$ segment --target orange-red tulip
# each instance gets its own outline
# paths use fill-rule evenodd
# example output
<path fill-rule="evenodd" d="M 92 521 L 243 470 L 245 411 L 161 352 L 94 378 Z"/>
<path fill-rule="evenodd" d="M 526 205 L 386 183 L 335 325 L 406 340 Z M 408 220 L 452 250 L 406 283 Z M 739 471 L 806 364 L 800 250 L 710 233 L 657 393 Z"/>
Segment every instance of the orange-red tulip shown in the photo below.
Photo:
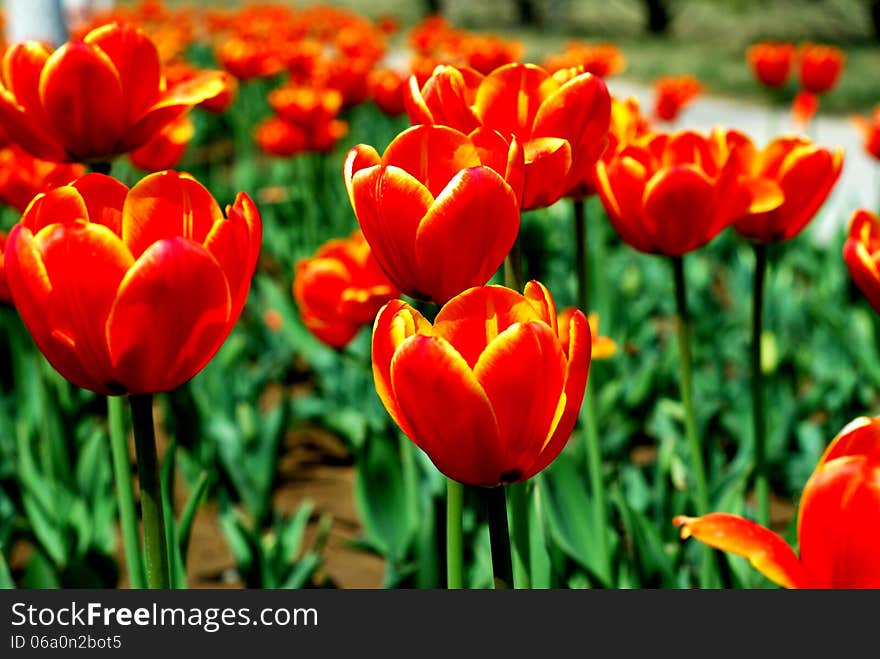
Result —
<path fill-rule="evenodd" d="M 515 241 L 519 228 L 518 192 L 522 179 L 522 151 L 515 139 L 510 145 L 495 131 L 479 128 L 469 135 L 445 126 L 418 125 L 405 130 L 390 143 L 381 158 L 372 146 L 358 145 L 350 150 L 344 165 L 345 182 L 355 214 L 375 257 L 390 279 L 404 292 L 414 297 L 442 303 L 468 288 L 485 284 L 498 269 Z"/>
<path fill-rule="evenodd" d="M 285 86 L 274 89 L 269 95 L 269 104 L 278 116 L 289 123 L 298 125 L 308 132 L 311 128 L 327 123 L 337 116 L 342 106 L 343 100 L 342 93 L 335 89 L 325 89 L 312 87 L 292 86 Z"/>
<path fill-rule="evenodd" d="M 333 239 L 322 245 L 311 258 L 301 260 L 296 264 L 293 293 L 306 327 L 320 340 L 334 348 L 344 348 L 364 325 L 372 324 L 379 309 L 387 302 L 400 294 L 378 265 L 360 231 L 356 230 L 348 239 Z"/>
<path fill-rule="evenodd" d="M 795 46 L 790 43 L 760 42 L 749 47 L 746 52 L 746 57 L 756 78 L 763 85 L 772 88 L 778 88 L 785 85 L 792 69 L 795 57 Z"/>
<path fill-rule="evenodd" d="M 22 212 L 36 195 L 58 186 L 66 184 L 85 173 L 85 167 L 79 164 L 57 163 L 36 159 L 16 144 L 0 149 L 0 201 Z"/>
<path fill-rule="evenodd" d="M 368 76 L 369 95 L 376 105 L 385 115 L 393 117 L 405 114 L 404 92 L 409 78 L 392 69 L 374 69 Z"/>
<path fill-rule="evenodd" d="M 837 83 L 846 61 L 846 55 L 844 51 L 836 47 L 828 45 L 808 43 L 802 45 L 799 49 L 799 72 L 801 85 L 805 91 L 818 95 L 830 91 Z"/>
<path fill-rule="evenodd" d="M 207 72 L 185 83 L 166 88 L 156 47 L 142 31 L 129 25 L 111 24 L 91 30 L 82 41 L 70 41 L 53 52 L 35 41 L 11 45 L 3 55 L 0 91 L 0 122 L 22 147 L 38 158 L 55 161 L 96 162 L 108 160 L 145 144 L 169 123 L 197 104 L 220 93 L 225 85 L 219 72 Z"/>
<path fill-rule="evenodd" d="M 534 280 L 526 285 L 524 295 L 499 285 L 469 289 L 449 301 L 438 313 L 433 325 L 417 311 L 399 299 L 389 302 L 379 313 L 374 324 L 372 350 L 373 372 L 377 392 L 394 421 L 446 477 L 469 485 L 490 486 L 527 480 L 549 465 L 567 444 L 583 399 L 590 363 L 590 329 L 582 312 L 572 314 L 568 329 L 568 349 L 563 348 L 553 299 L 545 287 Z"/>
<path fill-rule="evenodd" d="M 657 79 L 654 84 L 655 93 L 654 106 L 655 117 L 666 122 L 674 122 L 678 117 L 681 111 L 695 99 L 701 91 L 702 87 L 698 80 L 693 76 L 689 75 L 681 76 L 664 76 Z"/>
<path fill-rule="evenodd" d="M 760 208 L 753 207 L 749 213 L 735 222 L 734 227 L 740 234 L 753 241 L 766 243 L 790 240 L 804 229 L 824 203 L 841 173 L 844 155 L 842 147 L 832 150 L 816 145 L 807 137 L 782 137 L 773 140 L 762 150 L 755 149 L 749 141 L 740 146 L 740 159 L 743 164 L 743 175 L 751 182 L 754 192 L 762 195 L 769 203 Z"/>
<path fill-rule="evenodd" d="M 880 314 L 880 218 L 875 214 L 863 209 L 858 209 L 853 215 L 849 223 L 848 236 L 843 248 L 843 256 L 848 267 L 851 277 L 876 311 Z"/>
<path fill-rule="evenodd" d="M 819 108 L 819 96 L 811 92 L 802 90 L 795 95 L 792 104 L 792 122 L 797 130 L 804 130 L 816 114 Z"/>
<path fill-rule="evenodd" d="M 254 130 L 254 138 L 260 149 L 269 154 L 282 157 L 288 157 L 307 150 L 308 137 L 304 129 L 299 126 L 293 125 L 277 117 L 271 117 L 257 124 Z"/>
<path fill-rule="evenodd" d="M 862 136 L 865 150 L 869 155 L 880 161 L 880 106 L 877 106 L 868 118 L 858 115 L 851 116 L 851 120 Z"/>
<path fill-rule="evenodd" d="M 739 180 L 740 165 L 734 149 L 718 147 L 718 143 L 726 143 L 728 133 L 716 130 L 708 137 L 693 131 L 683 131 L 673 134 L 659 133 L 651 134 L 623 148 L 609 163 L 599 162 L 595 172 L 598 191 L 610 221 L 622 239 L 641 252 L 679 256 L 699 248 L 748 211 L 752 203 L 752 196 L 747 186 Z"/>
<path fill-rule="evenodd" d="M 551 205 L 565 194 L 578 188 L 605 149 L 610 118 L 610 95 L 602 79 L 587 72 L 561 82 L 544 69 L 532 64 L 510 64 L 496 69 L 484 77 L 472 69 L 440 66 L 420 90 L 413 77 L 404 97 L 412 123 L 443 124 L 468 133 L 479 126 L 490 128 L 505 136 L 515 136 L 525 152 L 525 184 L 521 208 L 528 210 Z"/>
<path fill-rule="evenodd" d="M 712 547 L 748 558 L 754 567 L 772 581 L 786 588 L 833 588 L 837 589 L 880 588 L 880 434 L 880 417 L 860 417 L 852 422 L 833 439 L 807 483 L 801 496 L 797 520 L 798 554 L 775 532 L 742 517 L 724 513 L 713 513 L 697 518 L 678 516 L 673 522 L 681 528 L 682 539 L 691 536 Z"/>
<path fill-rule="evenodd" d="M 130 190 L 113 178 L 92 173 L 35 198 L 8 236 L 5 255 L 7 280 L 15 305 L 39 349 L 59 372 L 76 385 L 106 395 L 152 393 L 173 389 L 197 374 L 222 344 L 243 309 L 260 249 L 261 225 L 258 209 L 244 192 L 223 212 L 209 192 L 191 176 L 170 171 L 148 175 Z"/>
<path fill-rule="evenodd" d="M 579 68 L 583 71 L 588 72 L 603 78 L 618 74 L 625 68 L 626 62 L 620 50 L 616 45 L 608 43 L 591 43 L 572 41 L 567 43 L 562 53 L 548 56 L 543 63 L 544 68 L 554 73 L 560 70 L 570 68 Z"/>
<path fill-rule="evenodd" d="M 167 126 L 146 144 L 130 152 L 129 158 L 133 165 L 144 171 L 153 172 L 170 169 L 176 166 L 183 156 L 194 134 L 194 126 L 188 115 L 182 115 Z"/>

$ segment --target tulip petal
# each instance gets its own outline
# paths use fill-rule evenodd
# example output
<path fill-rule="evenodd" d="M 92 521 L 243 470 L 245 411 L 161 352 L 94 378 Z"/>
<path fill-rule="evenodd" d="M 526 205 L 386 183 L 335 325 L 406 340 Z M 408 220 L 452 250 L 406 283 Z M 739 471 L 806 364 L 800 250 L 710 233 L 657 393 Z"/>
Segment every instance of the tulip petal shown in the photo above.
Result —
<path fill-rule="evenodd" d="M 408 436 L 412 436 L 412 432 L 402 415 L 393 392 L 391 381 L 391 364 L 395 351 L 408 338 L 416 334 L 431 334 L 431 325 L 420 313 L 401 300 L 391 300 L 381 308 L 376 317 L 373 326 L 371 355 L 373 376 L 377 394 L 394 421 Z"/>
<path fill-rule="evenodd" d="M 120 283 L 133 262 L 132 256 L 116 234 L 103 225 L 84 222 L 68 222 L 63 224 L 49 225 L 36 234 L 35 242 L 41 253 L 47 275 L 53 287 L 48 306 L 48 322 L 52 335 L 69 343 L 76 351 L 85 370 L 103 385 L 102 390 L 123 393 L 116 378 L 105 338 L 106 323 Z"/>
<path fill-rule="evenodd" d="M 31 231 L 24 224 L 19 224 L 11 230 L 7 240 L 5 255 L 7 282 L 17 310 L 37 346 L 52 366 L 77 386 L 102 393 L 110 394 L 101 378 L 93 375 L 85 369 L 79 353 L 68 337 L 62 337 L 54 333 L 49 320 L 49 309 L 53 302 L 53 288 L 38 246 Z"/>
<path fill-rule="evenodd" d="M 418 227 L 415 244 L 415 252 L 424 292 L 430 295 L 434 302 L 441 304 L 466 289 L 486 284 L 501 265 L 517 237 L 520 221 L 517 200 L 512 190 L 492 168 L 481 166 L 460 171 L 437 198 Z"/>
<path fill-rule="evenodd" d="M 40 92 L 47 119 L 61 139 L 73 160 L 88 161 L 97 158 L 106 159 L 119 152 L 121 139 L 126 127 L 122 84 L 111 61 L 103 52 L 85 43 L 72 41 L 63 45 L 48 58 L 40 79 Z"/>
<path fill-rule="evenodd" d="M 47 226 L 58 223 L 70 223 L 78 221 L 89 220 L 89 214 L 86 204 L 79 191 L 71 185 L 56 188 L 46 193 L 40 194 L 34 197 L 24 212 L 21 221 L 26 226 L 35 234 Z"/>
<path fill-rule="evenodd" d="M 223 220 L 222 211 L 213 196 L 199 183 L 189 175 L 166 171 L 146 176 L 130 190 L 123 206 L 122 225 L 122 237 L 136 259 L 151 245 L 161 239 L 181 236 L 197 243 L 203 243 L 216 221 Z"/>
<path fill-rule="evenodd" d="M 502 447 L 506 472 L 501 482 L 516 482 L 525 478 L 527 469 L 535 462 L 554 426 L 563 396 L 567 363 L 557 336 L 547 324 L 540 322 L 531 322 L 524 325 L 516 324 L 509 327 L 490 342 L 479 358 L 474 368 L 474 375 L 488 396 L 495 415 Z"/>
<path fill-rule="evenodd" d="M 113 363 L 128 393 L 155 393 L 175 388 L 196 374 L 210 360 L 231 330 L 229 287 L 217 261 L 200 245 L 181 237 L 175 237 L 154 242 L 137 260 L 122 282 L 107 324 L 107 338 Z"/>
<path fill-rule="evenodd" d="M 513 134 L 520 142 L 525 143 L 531 139 L 535 118 L 544 100 L 558 90 L 561 85 L 546 71 L 537 65 L 512 63 L 498 68 L 483 79 L 477 91 L 474 103 L 474 110 L 484 126 L 490 127 L 505 135 Z"/>
<path fill-rule="evenodd" d="M 440 472 L 456 481 L 475 486 L 492 486 L 498 484 L 506 471 L 497 428 L 489 399 L 462 358 L 445 340 L 416 334 L 404 341 L 393 355 L 390 372 L 393 392 L 406 425 L 412 433 L 410 437 L 429 457 Z"/>
<path fill-rule="evenodd" d="M 390 143 L 382 157 L 382 163 L 387 166 L 395 166 L 405 171 L 424 185 L 433 196 L 437 197 L 455 175 L 462 169 L 479 166 L 481 162 L 476 148 L 465 134 L 448 127 L 423 125 L 411 127 L 400 134 Z"/>
<path fill-rule="evenodd" d="M 589 373 L 592 350 L 592 333 L 587 319 L 580 310 L 575 310 L 571 315 L 568 326 L 568 357 L 564 394 L 561 401 L 561 415 L 555 419 L 555 427 L 552 427 L 541 452 L 536 461 L 526 470 L 525 478 L 529 478 L 547 467 L 563 449 L 570 438 L 581 409 Z"/>
<path fill-rule="evenodd" d="M 742 517 L 725 513 L 712 513 L 696 518 L 679 515 L 673 521 L 674 525 L 681 527 L 681 537 L 685 539 L 691 536 L 711 547 L 747 558 L 753 567 L 773 582 L 786 588 L 799 588 L 810 587 L 809 581 L 803 566 L 792 548 L 779 536 L 768 529 Z"/>
<path fill-rule="evenodd" d="M 837 458 L 849 456 L 863 456 L 875 463 L 880 464 L 880 419 L 864 417 L 860 417 L 850 422 L 846 427 L 841 430 L 829 444 L 819 462 L 817 468 L 828 462 Z"/>
<path fill-rule="evenodd" d="M 529 210 L 549 206 L 559 199 L 566 190 L 566 183 L 572 163 L 572 147 L 567 141 L 559 138 L 543 137 L 531 140 L 524 144 L 525 168 L 525 176 L 522 203 L 523 210 Z"/>
<path fill-rule="evenodd" d="M 714 237 L 709 225 L 715 216 L 713 184 L 700 172 L 690 165 L 681 165 L 660 171 L 648 181 L 644 193 L 644 213 L 658 250 L 666 255 L 679 256 L 700 247 Z"/>
<path fill-rule="evenodd" d="M 483 350 L 499 334 L 515 323 L 523 324 L 534 321 L 543 321 L 542 315 L 530 301 L 511 289 L 500 286 L 484 286 L 470 289 L 448 301 L 437 314 L 433 327 L 434 335 L 443 338 L 453 346 L 471 368 L 475 366 Z"/>
<path fill-rule="evenodd" d="M 243 192 L 237 196 L 234 204 L 226 208 L 227 219 L 217 219 L 205 240 L 205 248 L 214 256 L 225 275 L 230 288 L 231 298 L 230 318 L 237 320 L 244 306 L 259 256 L 262 239 L 262 226 L 258 209 L 249 196 Z"/>
<path fill-rule="evenodd" d="M 70 187 L 78 191 L 88 211 L 88 218 L 90 222 L 105 225 L 118 236 L 122 236 L 122 213 L 125 200 L 129 191 L 126 186 L 112 177 L 96 173 L 89 173 L 72 182 Z"/>
<path fill-rule="evenodd" d="M 54 134 L 50 133 L 46 128 L 46 123 L 38 123 L 22 109 L 13 96 L 8 90 L 0 88 L 0 124 L 7 135 L 15 135 L 17 143 L 32 155 L 39 158 L 55 162 L 65 162 L 71 159 Z"/>
<path fill-rule="evenodd" d="M 354 209 L 361 229 L 377 261 L 393 283 L 411 296 L 428 299 L 426 292 L 418 288 L 423 276 L 415 262 L 415 244 L 418 227 L 433 202 L 430 192 L 418 181 L 403 170 L 393 166 L 387 167 L 378 166 L 356 172 L 352 180 Z"/>
<path fill-rule="evenodd" d="M 353 208 L 354 206 L 354 200 L 352 184 L 352 179 L 356 173 L 364 169 L 380 164 L 381 158 L 373 146 L 362 144 L 358 144 L 351 148 L 346 156 L 343 167 L 343 173 L 346 189 Z"/>
<path fill-rule="evenodd" d="M 647 254 L 657 251 L 652 231 L 653 227 L 648 227 L 643 217 L 642 201 L 647 180 L 647 171 L 643 164 L 634 158 L 621 157 L 613 160 L 607 166 L 602 162 L 597 163 L 596 174 L 597 191 L 614 229 L 628 245 Z"/>
<path fill-rule="evenodd" d="M 846 455 L 822 463 L 807 482 L 801 497 L 798 515 L 798 535 L 801 558 L 804 568 L 814 582 L 815 587 L 838 588 L 880 588 L 880 561 L 877 557 L 877 548 L 880 543 L 880 527 L 870 521 L 880 519 L 880 463 L 863 455 Z"/>
<path fill-rule="evenodd" d="M 125 118 L 128 124 L 133 124 L 156 99 L 160 88 L 161 74 L 159 53 L 153 42 L 139 29 L 132 26 L 112 23 L 95 28 L 84 37 L 84 42 L 99 48 L 109 57 L 117 72 L 122 85 L 123 98 L 126 106 Z"/>

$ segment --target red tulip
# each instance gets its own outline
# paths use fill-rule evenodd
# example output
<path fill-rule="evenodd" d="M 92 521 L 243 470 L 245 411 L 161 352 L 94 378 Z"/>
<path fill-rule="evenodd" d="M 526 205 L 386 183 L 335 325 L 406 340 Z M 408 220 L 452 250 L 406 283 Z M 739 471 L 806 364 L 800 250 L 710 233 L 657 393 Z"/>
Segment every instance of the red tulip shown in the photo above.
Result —
<path fill-rule="evenodd" d="M 131 25 L 110 24 L 91 30 L 82 41 L 70 41 L 53 52 L 35 41 L 11 45 L 3 55 L 0 95 L 0 122 L 22 147 L 38 158 L 55 161 L 100 162 L 144 145 L 168 124 L 195 105 L 220 93 L 224 85 L 220 72 L 208 72 L 186 83 L 166 88 L 156 47 L 144 33 Z"/>
<path fill-rule="evenodd" d="M 839 147 L 833 151 L 813 144 L 807 137 L 782 137 L 774 140 L 759 152 L 750 144 L 739 148 L 744 174 L 752 183 L 754 192 L 764 195 L 764 199 L 770 201 L 762 208 L 753 206 L 749 213 L 735 222 L 735 229 L 748 239 L 759 242 L 779 242 L 791 239 L 804 229 L 824 203 L 841 173 L 843 162 L 843 150 Z"/>
<path fill-rule="evenodd" d="M 880 217 L 864 209 L 860 209 L 855 212 L 849 223 L 848 237 L 843 248 L 843 256 L 853 280 L 875 310 L 880 314 Z"/>
<path fill-rule="evenodd" d="M 85 168 L 80 164 L 58 163 L 36 159 L 16 144 L 0 149 L 0 201 L 22 212 L 37 194 L 68 183 L 74 179 L 85 174 Z"/>
<path fill-rule="evenodd" d="M 240 193 L 225 215 L 208 191 L 188 175 L 168 171 L 147 176 L 131 189 L 102 174 L 90 174 L 34 199 L 9 235 L 6 247 L 6 275 L 15 305 L 39 349 L 59 372 L 76 385 L 106 395 L 152 393 L 174 389 L 200 371 L 222 344 L 243 309 L 260 248 L 261 225 L 258 211 L 246 193 Z"/>
<path fill-rule="evenodd" d="M 792 121 L 795 127 L 799 130 L 804 130 L 816 114 L 819 108 L 819 96 L 808 91 L 800 91 L 796 95 L 792 103 Z"/>
<path fill-rule="evenodd" d="M 784 86 L 787 81 L 793 65 L 795 56 L 795 46 L 789 43 L 761 42 L 749 47 L 746 52 L 746 56 L 754 74 L 760 83 L 771 88 L 778 88 Z"/>
<path fill-rule="evenodd" d="M 516 140 L 509 145 L 498 133 L 484 129 L 475 130 L 470 136 L 445 126 L 414 126 L 399 134 L 387 148 L 381 158 L 372 146 L 359 145 L 350 150 L 345 162 L 344 175 L 350 199 L 362 231 L 375 257 L 392 282 L 405 293 L 414 297 L 443 303 L 467 288 L 485 284 L 498 269 L 515 241 L 519 228 L 519 205 L 517 200 L 522 178 L 522 152 Z"/>
<path fill-rule="evenodd" d="M 368 77 L 369 95 L 377 106 L 385 115 L 393 117 L 405 114 L 404 95 L 404 90 L 407 84 L 407 77 L 392 69 L 377 69 L 370 72 Z"/>
<path fill-rule="evenodd" d="M 616 45 L 608 43 L 590 43 L 574 41 L 567 43 L 562 53 L 548 56 L 544 61 L 543 66 L 549 71 L 554 73 L 562 69 L 578 68 L 582 71 L 588 72 L 603 78 L 609 77 L 620 73 L 626 67 L 626 62 L 620 50 Z"/>
<path fill-rule="evenodd" d="M 678 516 L 673 522 L 681 528 L 682 539 L 691 536 L 712 547 L 748 558 L 754 567 L 772 581 L 786 588 L 833 588 L 837 589 L 880 588 L 880 472 L 880 417 L 862 417 L 853 421 L 834 438 L 807 483 L 801 496 L 797 524 L 799 555 L 777 534 L 747 519 L 726 513 L 713 513 L 697 518 Z"/>
<path fill-rule="evenodd" d="M 869 118 L 858 115 L 853 115 L 851 119 L 853 123 L 862 136 L 865 150 L 869 155 L 880 161 L 880 106 L 877 106 Z"/>
<path fill-rule="evenodd" d="M 293 293 L 305 325 L 319 339 L 332 347 L 341 348 L 348 344 L 362 327 L 373 322 L 378 311 L 387 302 L 400 294 L 381 269 L 373 256 L 361 232 L 357 229 L 348 239 L 333 239 L 321 246 L 313 257 L 297 262 L 293 288 Z"/>
<path fill-rule="evenodd" d="M 146 144 L 130 152 L 129 158 L 133 165 L 144 171 L 153 172 L 170 169 L 176 166 L 183 156 L 194 134 L 194 126 L 188 115 L 182 115 L 167 126 Z"/>
<path fill-rule="evenodd" d="M 655 90 L 654 113 L 657 119 L 669 122 L 675 122 L 683 108 L 692 102 L 701 91 L 701 85 L 695 77 L 688 75 L 681 76 L 665 76 L 658 78 L 655 82 Z"/>
<path fill-rule="evenodd" d="M 288 157 L 307 150 L 308 137 L 304 129 L 299 126 L 291 124 L 277 117 L 271 117 L 257 124 L 254 130 L 254 138 L 260 149 L 269 154 L 282 157 Z"/>
<path fill-rule="evenodd" d="M 412 78 L 404 97 L 412 123 L 443 124 L 468 133 L 480 126 L 492 129 L 504 136 L 514 136 L 523 148 L 525 156 L 525 184 L 521 208 L 526 210 L 548 206 L 580 185 L 605 149 L 610 118 L 610 98 L 606 84 L 598 77 L 585 72 L 562 82 L 544 69 L 532 64 L 510 64 L 496 69 L 484 77 L 469 68 L 439 67 L 420 90 Z"/>
<path fill-rule="evenodd" d="M 439 312 L 432 326 L 420 313 L 399 299 L 389 302 L 379 313 L 374 324 L 372 350 L 374 380 L 378 394 L 395 422 L 445 476 L 468 485 L 490 486 L 527 480 L 549 465 L 566 445 L 581 407 L 589 370 L 591 337 L 588 322 L 579 310 L 570 319 L 567 351 L 563 348 L 553 300 L 545 286 L 533 281 L 526 285 L 524 295 L 498 285 L 469 289 L 449 301 Z"/>
<path fill-rule="evenodd" d="M 607 163 L 600 161 L 595 172 L 598 192 L 612 225 L 625 242 L 641 252 L 679 256 L 699 248 L 748 211 L 752 202 L 751 191 L 738 179 L 740 165 L 733 149 L 723 146 L 731 134 L 716 130 L 708 137 L 692 131 L 684 131 L 673 134 L 657 133 L 648 135 L 624 148 Z M 755 208 L 762 207 L 756 199 Z"/>
<path fill-rule="evenodd" d="M 822 94 L 831 90 L 836 84 L 846 61 L 846 54 L 841 49 L 828 45 L 808 43 L 802 45 L 799 50 L 800 67 L 799 72 L 801 84 L 804 90 L 813 94 Z"/>

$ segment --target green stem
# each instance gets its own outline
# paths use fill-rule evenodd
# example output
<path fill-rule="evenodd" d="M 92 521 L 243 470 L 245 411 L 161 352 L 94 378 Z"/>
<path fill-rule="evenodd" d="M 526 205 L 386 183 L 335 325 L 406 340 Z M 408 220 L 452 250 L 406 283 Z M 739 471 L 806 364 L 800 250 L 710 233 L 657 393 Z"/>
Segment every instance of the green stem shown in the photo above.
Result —
<path fill-rule="evenodd" d="M 509 532 L 505 490 L 503 486 L 498 486 L 483 489 L 483 494 L 487 509 L 494 582 L 494 589 L 510 589 L 514 586 Z"/>
<path fill-rule="evenodd" d="M 110 175 L 112 167 L 112 161 L 101 161 L 103 162 L 90 163 L 90 171 L 94 173 L 98 173 L 106 175 Z"/>
<path fill-rule="evenodd" d="M 446 537 L 447 541 L 446 565 L 447 571 L 447 589 L 463 589 L 463 528 L 462 524 L 464 489 L 463 484 L 452 479 L 447 479 Z"/>
<path fill-rule="evenodd" d="M 585 453 L 593 503 L 593 513 L 597 549 L 607 585 L 610 581 L 611 573 L 607 533 L 609 527 L 608 514 L 602 471 L 602 456 L 598 430 L 596 402 L 591 384 L 596 380 L 594 376 L 587 385 L 582 412 L 583 417 Z M 577 198 L 574 202 L 574 216 L 576 259 L 575 267 L 578 286 L 577 292 L 578 306 L 586 315 L 590 311 L 589 280 L 587 215 L 585 201 Z"/>
<path fill-rule="evenodd" d="M 509 485 L 505 488 L 510 512 L 510 521 L 511 525 L 514 581 L 520 588 L 529 588 L 531 581 L 530 571 L 531 563 L 531 551 L 529 534 L 530 516 L 530 503 L 531 497 L 530 485 L 529 481 Z"/>
<path fill-rule="evenodd" d="M 169 571 L 164 520 L 152 410 L 152 394 L 134 394 L 129 396 L 133 425 L 140 489 L 148 588 L 165 589 L 170 588 Z"/>
<path fill-rule="evenodd" d="M 674 271 L 679 351 L 681 397 L 684 408 L 686 437 L 691 457 L 691 470 L 694 480 L 694 497 L 697 516 L 709 513 L 709 500 L 707 480 L 701 443 L 697 432 L 693 401 L 692 361 L 690 341 L 690 321 L 686 298 L 686 285 L 683 256 L 671 257 Z M 703 555 L 701 570 L 701 586 L 708 587 L 713 581 L 714 563 L 710 548 L 706 547 L 702 549 Z"/>
<path fill-rule="evenodd" d="M 111 451 L 115 478 L 121 528 L 130 587 L 136 589 L 142 589 L 145 585 L 142 560 L 140 553 L 140 542 L 129 453 L 123 417 L 123 399 L 119 396 L 108 396 L 107 401 Z"/>
<path fill-rule="evenodd" d="M 766 424 L 764 398 L 764 386 L 761 365 L 761 342 L 763 315 L 764 284 L 767 266 L 766 244 L 754 242 L 755 265 L 752 325 L 752 391 L 754 438 L 754 452 L 756 476 L 757 518 L 758 523 L 764 526 L 769 526 L 770 516 L 769 487 L 766 458 Z"/>
<path fill-rule="evenodd" d="M 518 236 L 504 261 L 504 272 L 505 286 L 518 292 L 522 292 L 524 285 L 522 267 L 522 247 Z"/>

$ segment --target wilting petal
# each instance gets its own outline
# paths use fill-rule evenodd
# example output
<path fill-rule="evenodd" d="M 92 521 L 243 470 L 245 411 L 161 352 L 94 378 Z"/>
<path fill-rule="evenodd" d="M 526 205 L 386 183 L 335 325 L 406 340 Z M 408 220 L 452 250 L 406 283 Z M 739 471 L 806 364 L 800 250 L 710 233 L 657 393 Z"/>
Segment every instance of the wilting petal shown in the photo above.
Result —
<path fill-rule="evenodd" d="M 393 392 L 406 426 L 413 432 L 411 439 L 424 450 L 441 473 L 464 484 L 488 486 L 497 485 L 505 471 L 498 432 L 490 402 L 465 361 L 445 340 L 416 334 L 403 342 L 395 352 L 390 371 Z"/>
<path fill-rule="evenodd" d="M 798 515 L 798 538 L 802 564 L 816 587 L 837 588 L 880 588 L 880 561 L 877 556 L 877 548 L 880 541 L 880 527 L 874 522 L 880 518 L 880 463 L 858 455 L 847 455 L 822 463 L 807 482 L 801 497 Z"/>
<path fill-rule="evenodd" d="M 217 262 L 203 247 L 185 238 L 176 237 L 155 242 L 136 261 L 120 285 L 118 295 L 107 323 L 107 337 L 113 362 L 121 381 L 129 393 L 154 393 L 173 389 L 192 377 L 210 360 L 229 332 L 230 294 L 226 279 Z"/>
<path fill-rule="evenodd" d="M 429 209 L 417 231 L 415 246 L 416 259 L 421 272 L 422 291 L 431 295 L 432 300 L 441 304 L 469 287 L 485 284 L 499 268 L 513 245 L 519 230 L 519 211 L 516 198 L 511 189 L 495 171 L 487 167 L 474 167 L 461 171 L 454 177 Z"/>
<path fill-rule="evenodd" d="M 84 37 L 84 42 L 99 48 L 109 57 L 117 72 L 122 85 L 122 92 L 126 107 L 125 118 L 128 124 L 133 124 L 156 99 L 160 85 L 161 77 L 159 54 L 152 40 L 140 30 L 131 26 L 118 24 L 106 24 L 91 31 Z"/>
<path fill-rule="evenodd" d="M 675 525 L 681 527 L 681 538 L 687 538 L 691 536 L 711 547 L 746 557 L 755 568 L 773 582 L 787 588 L 811 587 L 808 578 L 800 561 L 792 549 L 781 537 L 769 530 L 751 521 L 738 516 L 724 513 L 713 513 L 697 518 L 678 516 L 673 520 Z"/>
<path fill-rule="evenodd" d="M 515 482 L 527 477 L 526 471 L 543 447 L 556 422 L 561 409 L 567 364 L 557 336 L 546 323 L 532 322 L 523 325 L 517 324 L 511 326 L 497 336 L 481 354 L 474 368 L 474 375 L 486 393 L 494 411 L 505 458 L 504 462 L 507 472 L 503 477 L 503 482 Z"/>
<path fill-rule="evenodd" d="M 120 152 L 120 140 L 126 127 L 125 106 L 121 82 L 111 61 L 102 51 L 82 42 L 67 42 L 49 57 L 43 70 L 40 82 L 40 93 L 47 120 L 62 140 L 73 159 L 87 161 L 94 157 L 102 157 Z"/>
<path fill-rule="evenodd" d="M 146 176 L 131 189 L 125 200 L 122 219 L 122 237 L 136 259 L 151 245 L 161 239 L 181 236 L 197 243 L 203 243 L 216 221 L 223 219 L 222 211 L 213 197 L 203 186 L 190 176 L 171 171 L 167 171 Z"/>

